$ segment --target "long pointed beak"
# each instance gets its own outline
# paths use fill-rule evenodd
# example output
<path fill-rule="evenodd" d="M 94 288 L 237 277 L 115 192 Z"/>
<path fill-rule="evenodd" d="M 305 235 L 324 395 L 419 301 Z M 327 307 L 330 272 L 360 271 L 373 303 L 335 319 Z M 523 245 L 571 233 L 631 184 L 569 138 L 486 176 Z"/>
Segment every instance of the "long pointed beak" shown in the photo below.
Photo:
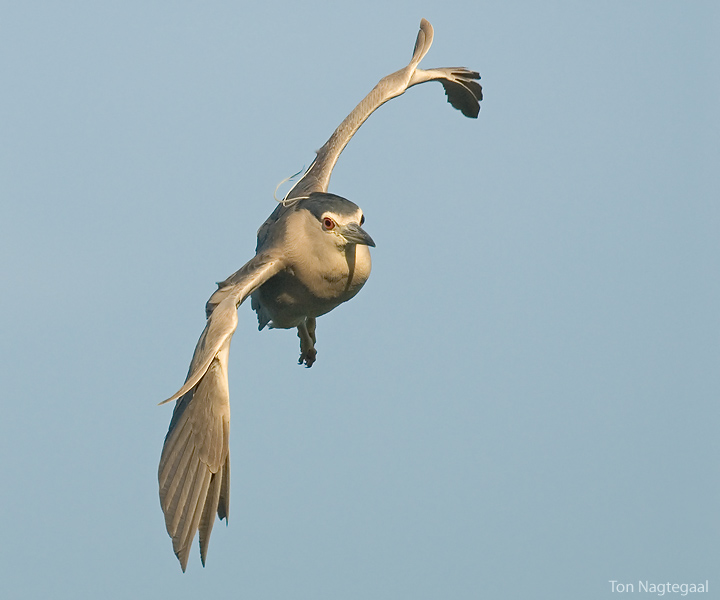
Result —
<path fill-rule="evenodd" d="M 365 245 L 372 247 L 375 247 L 375 243 L 368 233 L 361 228 L 357 223 L 349 223 L 341 228 L 340 234 L 350 243 Z"/>

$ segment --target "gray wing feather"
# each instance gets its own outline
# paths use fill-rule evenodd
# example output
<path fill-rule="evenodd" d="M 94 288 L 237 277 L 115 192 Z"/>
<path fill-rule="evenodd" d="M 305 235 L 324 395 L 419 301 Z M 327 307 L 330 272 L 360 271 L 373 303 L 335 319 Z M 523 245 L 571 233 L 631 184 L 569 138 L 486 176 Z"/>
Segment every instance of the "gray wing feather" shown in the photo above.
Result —
<path fill-rule="evenodd" d="M 325 144 L 317 152 L 317 156 L 306 172 L 287 194 L 286 200 L 304 196 L 312 192 L 327 192 L 331 173 L 344 148 L 360 127 L 374 111 L 387 101 L 404 93 L 419 63 L 431 47 L 433 36 L 433 28 L 427 20 L 421 19 L 420 29 L 417 36 L 411 61 L 407 66 L 381 79 L 371 91 L 340 124 Z"/>
<path fill-rule="evenodd" d="M 165 402 L 177 400 L 162 452 L 158 473 L 160 502 L 165 516 L 166 528 L 172 539 L 173 548 L 183 571 L 185 571 L 193 538 L 199 529 L 201 558 L 204 566 L 215 513 L 221 520 L 228 518 L 229 496 L 229 435 L 230 413 L 228 382 L 228 362 L 230 343 L 237 324 L 237 307 L 256 289 L 282 268 L 282 262 L 267 255 L 258 255 L 222 284 L 209 301 L 208 320 L 196 347 L 186 381 L 180 390 Z"/>
<path fill-rule="evenodd" d="M 418 65 L 430 49 L 434 35 L 433 29 L 429 22 L 422 18 L 412 58 L 407 66 L 381 79 L 373 89 L 353 110 L 342 122 L 323 146 L 318 150 L 316 158 L 306 172 L 286 195 L 285 200 L 302 197 L 314 192 L 327 192 L 331 173 L 340 155 L 347 144 L 367 118 L 384 103 L 404 93 L 408 88 L 428 81 L 439 80 L 444 86 L 449 102 L 466 116 L 473 118 L 477 117 L 482 93 L 480 85 L 475 80 L 480 78 L 479 74 L 460 67 L 425 70 L 419 69 Z M 287 209 L 280 205 L 269 221 L 273 222 Z"/>
<path fill-rule="evenodd" d="M 172 538 L 173 548 L 184 572 L 186 566 L 193 538 L 201 523 L 202 515 L 201 554 L 206 554 L 215 513 L 218 512 L 219 494 L 223 480 L 229 475 L 224 468 L 229 452 L 229 434 L 230 412 L 227 378 L 227 358 L 229 347 L 229 339 L 227 345 L 221 350 L 197 385 L 178 400 L 162 454 L 159 469 L 160 498 L 168 532 Z"/>

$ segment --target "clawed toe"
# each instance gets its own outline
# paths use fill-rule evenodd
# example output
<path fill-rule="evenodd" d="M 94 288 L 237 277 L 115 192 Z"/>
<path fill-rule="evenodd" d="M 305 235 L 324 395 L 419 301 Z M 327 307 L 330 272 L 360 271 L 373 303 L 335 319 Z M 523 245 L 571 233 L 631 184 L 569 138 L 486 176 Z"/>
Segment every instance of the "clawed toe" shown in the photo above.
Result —
<path fill-rule="evenodd" d="M 316 359 L 317 353 L 314 345 L 316 340 L 315 334 L 316 320 L 313 318 L 307 318 L 305 322 L 301 323 L 298 327 L 298 336 L 300 339 L 300 346 L 301 352 L 298 364 L 304 364 L 308 368 L 312 366 Z"/>
<path fill-rule="evenodd" d="M 315 348 L 311 348 L 301 354 L 298 363 L 299 365 L 305 364 L 306 368 L 310 368 L 314 363 L 316 359 L 317 353 Z"/>

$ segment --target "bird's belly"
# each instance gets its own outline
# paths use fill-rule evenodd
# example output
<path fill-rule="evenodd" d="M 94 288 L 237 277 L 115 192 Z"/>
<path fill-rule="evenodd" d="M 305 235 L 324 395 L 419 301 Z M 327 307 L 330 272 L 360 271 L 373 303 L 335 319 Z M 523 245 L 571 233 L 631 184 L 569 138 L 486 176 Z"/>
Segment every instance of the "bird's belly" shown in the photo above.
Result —
<path fill-rule="evenodd" d="M 325 314 L 356 295 L 369 277 L 370 269 L 369 253 L 367 253 L 368 260 L 355 261 L 352 269 L 342 269 L 330 271 L 297 270 L 293 271 L 284 271 L 274 276 L 253 293 L 253 306 L 258 313 L 261 328 L 270 321 L 273 328 L 292 328 L 297 326 L 308 317 L 317 317 Z"/>

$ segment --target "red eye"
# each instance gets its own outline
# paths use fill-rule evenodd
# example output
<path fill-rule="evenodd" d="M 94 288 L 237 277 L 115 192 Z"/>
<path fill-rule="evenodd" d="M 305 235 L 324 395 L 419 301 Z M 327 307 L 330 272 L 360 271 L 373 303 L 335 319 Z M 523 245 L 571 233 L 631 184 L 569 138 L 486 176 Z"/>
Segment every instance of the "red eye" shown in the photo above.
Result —
<path fill-rule="evenodd" d="M 330 230 L 334 229 L 335 225 L 336 225 L 332 218 L 326 217 L 324 217 L 322 221 L 323 222 L 323 226 L 326 230 Z"/>

